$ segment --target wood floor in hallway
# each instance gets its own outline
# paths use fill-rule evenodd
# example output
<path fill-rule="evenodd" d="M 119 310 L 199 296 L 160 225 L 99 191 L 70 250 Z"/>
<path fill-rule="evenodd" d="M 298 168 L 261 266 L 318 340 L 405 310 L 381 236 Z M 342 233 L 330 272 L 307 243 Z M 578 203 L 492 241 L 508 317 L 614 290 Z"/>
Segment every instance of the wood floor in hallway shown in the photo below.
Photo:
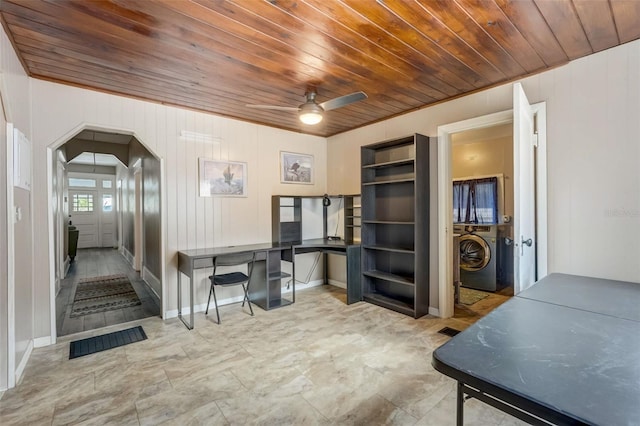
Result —
<path fill-rule="evenodd" d="M 84 331 L 93 330 L 150 317 L 160 317 L 160 301 L 141 278 L 139 273 L 133 270 L 122 255 L 116 249 L 108 248 L 94 248 L 92 249 L 79 249 L 66 277 L 61 284 L 61 289 L 56 298 L 56 327 L 58 336 L 63 336 Z M 77 283 L 83 279 L 117 274 L 123 274 L 127 276 L 142 303 L 141 305 L 76 317 L 70 317 L 73 302 Z"/>

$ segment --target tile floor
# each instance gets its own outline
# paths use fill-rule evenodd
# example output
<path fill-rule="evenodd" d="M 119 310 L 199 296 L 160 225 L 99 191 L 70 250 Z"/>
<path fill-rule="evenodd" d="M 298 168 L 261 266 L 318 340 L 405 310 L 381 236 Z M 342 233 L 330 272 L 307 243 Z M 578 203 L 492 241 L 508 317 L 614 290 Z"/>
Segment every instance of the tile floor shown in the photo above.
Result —
<path fill-rule="evenodd" d="M 118 250 L 109 248 L 94 248 L 92 249 L 79 249 L 66 277 L 61 283 L 61 289 L 56 298 L 56 323 L 58 336 L 63 336 L 79 332 L 86 331 L 154 316 L 160 317 L 159 300 L 149 289 L 138 273 L 132 269 Z M 70 315 L 77 282 L 82 279 L 117 274 L 126 274 L 141 301 L 141 305 L 71 318 Z"/>
<path fill-rule="evenodd" d="M 151 318 L 60 338 L 56 345 L 35 349 L 19 386 L 5 393 L 0 401 L 0 425 L 114 424 L 123 425 L 191 424 L 218 425 L 258 424 L 263 425 L 455 425 L 455 382 L 435 371 L 431 365 L 431 352 L 450 338 L 436 332 L 445 326 L 463 329 L 476 318 L 446 319 L 427 317 L 418 320 L 363 302 L 346 306 L 344 290 L 329 286 L 321 286 L 298 292 L 295 305 L 266 312 L 258 308 L 253 318 L 237 304 L 221 307 L 222 325 L 214 323 L 215 315 L 196 314 L 195 330 L 188 331 L 179 320 Z M 69 341 L 138 325 L 144 326 L 149 340 L 68 361 Z M 475 400 L 468 400 L 465 410 L 467 425 L 520 425 L 519 421 Z"/>

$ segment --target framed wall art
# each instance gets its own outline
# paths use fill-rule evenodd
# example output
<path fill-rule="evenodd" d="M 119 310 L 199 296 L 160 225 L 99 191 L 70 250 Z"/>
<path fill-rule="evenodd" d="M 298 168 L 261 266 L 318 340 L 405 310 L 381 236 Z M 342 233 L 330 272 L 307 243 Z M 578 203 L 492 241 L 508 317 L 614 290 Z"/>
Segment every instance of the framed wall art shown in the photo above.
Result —
<path fill-rule="evenodd" d="M 280 166 L 281 183 L 304 184 L 313 184 L 314 176 L 314 159 L 313 155 L 281 151 Z"/>
<path fill-rule="evenodd" d="M 242 162 L 223 161 L 199 158 L 199 189 L 201 197 L 225 196 L 226 197 L 247 197 L 247 164 Z"/>

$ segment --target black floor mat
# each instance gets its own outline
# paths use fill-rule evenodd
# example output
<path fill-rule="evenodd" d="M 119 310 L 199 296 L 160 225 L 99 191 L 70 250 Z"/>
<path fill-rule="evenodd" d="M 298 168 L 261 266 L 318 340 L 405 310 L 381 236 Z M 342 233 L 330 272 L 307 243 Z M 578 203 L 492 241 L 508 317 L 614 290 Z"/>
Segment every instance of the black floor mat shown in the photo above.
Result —
<path fill-rule="evenodd" d="M 460 333 L 460 331 L 449 327 L 445 327 L 437 332 L 447 335 L 452 337 Z"/>
<path fill-rule="evenodd" d="M 70 346 L 69 359 L 73 359 L 98 352 L 148 339 L 141 325 L 136 327 L 80 340 L 71 342 Z"/>

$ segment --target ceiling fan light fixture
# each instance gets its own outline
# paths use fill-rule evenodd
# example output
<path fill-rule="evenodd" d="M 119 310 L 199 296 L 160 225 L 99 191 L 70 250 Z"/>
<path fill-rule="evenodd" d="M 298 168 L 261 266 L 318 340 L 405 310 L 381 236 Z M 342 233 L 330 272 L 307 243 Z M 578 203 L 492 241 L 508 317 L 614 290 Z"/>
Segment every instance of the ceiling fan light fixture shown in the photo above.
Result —
<path fill-rule="evenodd" d="M 299 111 L 299 118 L 302 123 L 309 125 L 314 125 L 322 122 L 324 110 L 318 105 L 314 103 L 306 103 L 301 105 Z"/>

